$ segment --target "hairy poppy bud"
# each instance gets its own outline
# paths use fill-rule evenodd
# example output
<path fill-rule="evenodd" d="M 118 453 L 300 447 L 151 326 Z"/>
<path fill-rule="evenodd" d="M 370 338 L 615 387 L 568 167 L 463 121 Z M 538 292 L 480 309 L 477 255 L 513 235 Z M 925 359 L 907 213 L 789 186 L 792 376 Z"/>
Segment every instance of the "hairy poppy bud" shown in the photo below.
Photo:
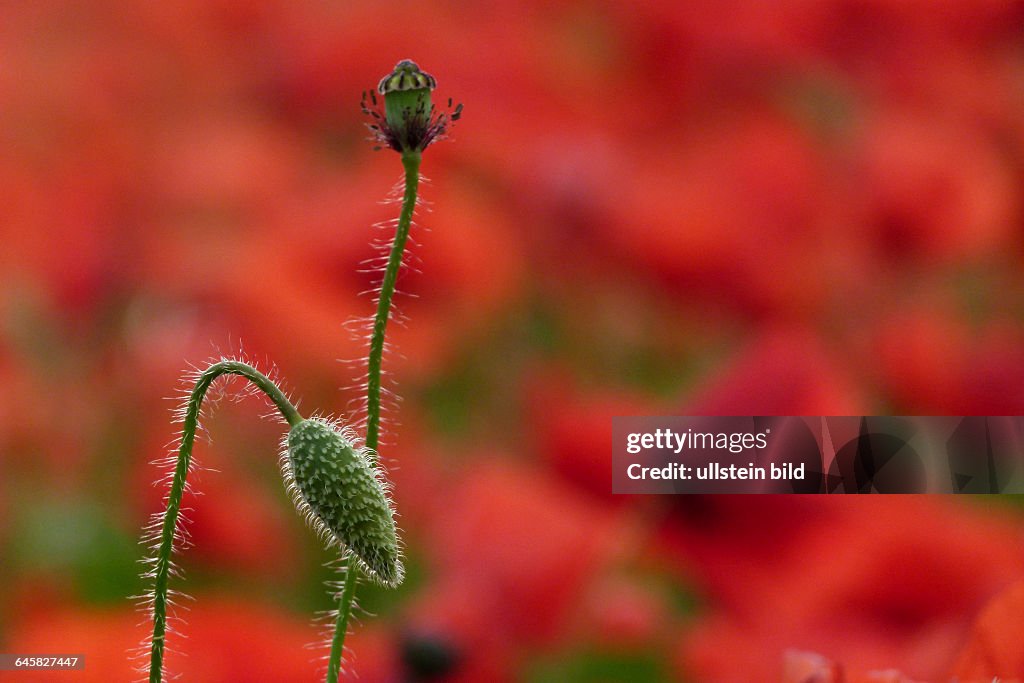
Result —
<path fill-rule="evenodd" d="M 350 551 L 360 562 L 367 573 L 383 584 L 392 587 L 399 584 L 403 578 L 394 513 L 380 469 L 371 464 L 367 450 L 358 446 L 354 433 L 320 418 L 310 418 L 292 427 L 287 437 L 286 454 L 282 464 L 296 505 L 316 530 Z"/>

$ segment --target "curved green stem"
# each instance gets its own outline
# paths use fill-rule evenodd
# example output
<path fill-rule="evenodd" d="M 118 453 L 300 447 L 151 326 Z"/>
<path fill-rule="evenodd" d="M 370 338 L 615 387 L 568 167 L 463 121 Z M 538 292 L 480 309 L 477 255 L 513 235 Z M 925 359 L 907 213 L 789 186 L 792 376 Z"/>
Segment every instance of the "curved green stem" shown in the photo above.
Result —
<path fill-rule="evenodd" d="M 421 155 L 420 151 L 408 151 L 401 154 L 405 172 L 404 181 L 405 187 L 399 219 L 383 279 L 373 326 L 368 359 L 367 398 L 367 431 L 365 445 L 375 453 L 379 442 L 381 399 L 381 368 L 386 329 L 397 279 L 414 212 L 418 190 Z M 359 571 L 355 563 L 349 563 L 340 597 L 327 672 L 327 683 L 337 683 Z"/>
<path fill-rule="evenodd" d="M 233 360 L 222 360 L 213 364 L 201 373 L 188 399 L 177 463 L 163 521 L 155 570 L 153 609 L 154 629 L 152 635 L 149 679 L 150 683 L 159 683 L 162 679 L 163 656 L 165 648 L 168 582 L 174 537 L 187 475 L 189 469 L 201 405 L 207 391 L 214 380 L 225 374 L 242 376 L 250 381 L 268 396 L 292 427 L 303 420 L 296 409 L 272 380 L 248 364 Z"/>

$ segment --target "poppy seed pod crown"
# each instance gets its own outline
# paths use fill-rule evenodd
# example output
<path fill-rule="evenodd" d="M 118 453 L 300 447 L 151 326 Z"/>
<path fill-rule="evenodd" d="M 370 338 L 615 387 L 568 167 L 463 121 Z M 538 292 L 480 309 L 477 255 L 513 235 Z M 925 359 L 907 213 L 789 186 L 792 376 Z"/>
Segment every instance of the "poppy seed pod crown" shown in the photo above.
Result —
<path fill-rule="evenodd" d="M 452 123 L 461 117 L 462 104 L 458 105 L 452 112 L 438 113 L 432 102 L 431 92 L 436 88 L 436 79 L 411 60 L 402 60 L 396 64 L 392 72 L 381 79 L 375 92 L 364 93 L 363 110 L 375 120 L 370 125 L 374 141 L 402 153 L 421 152 L 434 141 L 442 138 Z M 377 110 L 377 93 L 384 97 L 384 115 Z M 449 100 L 449 109 L 453 103 Z"/>

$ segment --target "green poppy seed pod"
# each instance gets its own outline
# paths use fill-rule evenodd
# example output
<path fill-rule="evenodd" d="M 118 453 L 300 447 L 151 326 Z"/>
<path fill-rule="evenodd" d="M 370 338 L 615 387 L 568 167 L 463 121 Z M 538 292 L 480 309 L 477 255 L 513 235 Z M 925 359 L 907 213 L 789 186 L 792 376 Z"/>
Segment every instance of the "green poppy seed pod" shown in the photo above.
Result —
<path fill-rule="evenodd" d="M 286 442 L 286 455 L 282 463 L 292 496 L 300 512 L 304 512 L 314 529 L 350 551 L 369 575 L 385 585 L 393 587 L 399 584 L 403 577 L 394 513 L 380 468 L 371 464 L 368 450 L 359 447 L 354 432 L 320 418 L 312 418 L 301 421 L 290 429 Z"/>
<path fill-rule="evenodd" d="M 423 127 L 429 120 L 432 109 L 431 92 L 436 86 L 436 81 L 433 76 L 421 70 L 417 64 L 410 60 L 401 60 L 395 67 L 393 71 L 382 79 L 378 86 L 378 92 L 384 96 L 386 121 L 391 130 L 400 131 L 416 123 Z"/>

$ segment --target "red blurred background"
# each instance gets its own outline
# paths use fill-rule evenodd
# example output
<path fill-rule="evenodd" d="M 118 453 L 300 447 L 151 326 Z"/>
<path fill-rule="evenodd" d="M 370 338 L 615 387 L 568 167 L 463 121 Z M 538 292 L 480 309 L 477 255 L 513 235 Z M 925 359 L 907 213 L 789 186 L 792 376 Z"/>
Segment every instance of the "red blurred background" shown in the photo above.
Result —
<path fill-rule="evenodd" d="M 381 203 L 401 171 L 393 153 L 371 151 L 358 98 L 401 58 L 412 58 L 439 79 L 438 97 L 465 103 L 454 137 L 424 154 L 426 211 L 413 235 L 418 269 L 401 278 L 399 306 L 410 322 L 391 331 L 399 352 L 386 362 L 403 399 L 383 444 L 406 539 L 409 578 L 397 592 L 364 586 L 350 665 L 363 681 L 875 681 L 1024 678 L 1022 590 L 1002 592 L 1024 575 L 1024 513 L 1009 499 L 610 496 L 610 416 L 626 414 L 1020 414 L 1024 403 L 1024 3 L 1005 0 L 791 0 L 780 2 L 341 3 L 216 0 L 158 3 L 41 1 L 0 7 L 0 652 L 83 652 L 85 672 L 13 680 L 127 680 L 130 650 L 146 633 L 127 596 L 141 592 L 139 529 L 164 496 L 151 464 L 175 437 L 170 401 L 188 364 L 239 351 L 278 369 L 306 409 L 344 414 L 359 378 L 349 364 L 364 351 L 342 323 L 370 313 L 373 276 L 357 272 L 397 207 Z M 280 429 L 255 401 L 225 402 L 207 422 L 213 443 L 201 445 L 189 530 L 196 545 L 179 557 L 194 602 L 168 666 L 191 681 L 316 681 L 322 629 L 310 616 L 328 608 L 326 554 L 289 507 L 274 457 Z"/>

